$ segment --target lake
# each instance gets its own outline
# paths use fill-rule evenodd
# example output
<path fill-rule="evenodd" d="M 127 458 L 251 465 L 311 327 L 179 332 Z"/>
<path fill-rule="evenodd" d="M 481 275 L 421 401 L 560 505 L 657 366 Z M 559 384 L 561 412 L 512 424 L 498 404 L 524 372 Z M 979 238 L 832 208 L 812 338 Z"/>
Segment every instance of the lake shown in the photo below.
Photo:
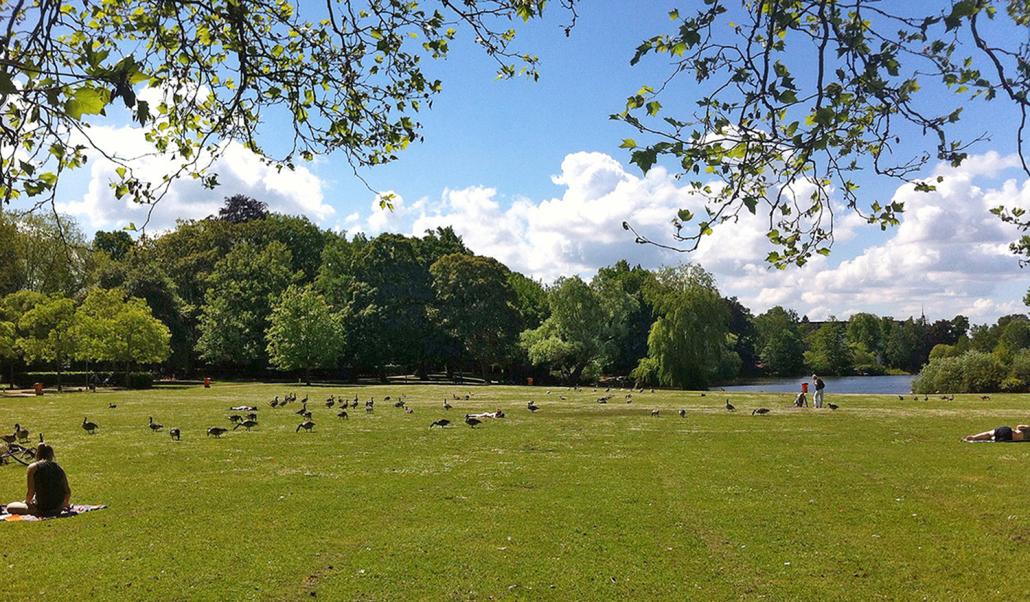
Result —
<path fill-rule="evenodd" d="M 890 375 L 886 376 L 865 376 L 827 377 L 823 379 L 826 384 L 827 393 L 884 394 L 907 394 L 911 393 L 912 375 Z M 778 392 L 788 392 L 795 393 L 801 390 L 801 383 L 806 381 L 811 382 L 811 377 L 770 377 L 750 380 L 745 383 L 724 386 L 725 391 Z M 814 385 L 810 385 L 810 393 L 814 392 Z"/>

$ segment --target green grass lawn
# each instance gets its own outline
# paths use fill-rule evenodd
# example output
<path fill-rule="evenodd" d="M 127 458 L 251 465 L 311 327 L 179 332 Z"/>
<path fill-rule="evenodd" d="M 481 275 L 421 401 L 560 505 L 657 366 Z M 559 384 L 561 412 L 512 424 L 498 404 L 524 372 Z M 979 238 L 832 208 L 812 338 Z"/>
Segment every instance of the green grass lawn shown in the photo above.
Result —
<path fill-rule="evenodd" d="M 0 523 L 1 587 L 8 599 L 214 600 L 319 598 L 378 600 L 447 599 L 932 599 L 1018 599 L 1030 583 L 1030 444 L 961 444 L 960 435 L 1030 421 L 1030 395 L 899 402 L 896 396 L 827 396 L 840 410 L 790 410 L 788 395 L 735 394 L 736 414 L 722 409 L 725 393 L 641 392 L 627 405 L 619 392 L 607 406 L 593 402 L 599 392 L 541 388 L 432 386 L 322 387 L 216 384 L 211 390 L 197 387 L 0 399 L 0 431 L 9 432 L 15 421 L 46 435 L 69 476 L 75 502 L 108 504 L 110 509 L 70 519 L 31 523 Z M 215 439 L 204 436 L 208 426 L 228 426 L 229 405 L 259 405 L 260 427 Z M 311 397 L 316 428 L 295 434 L 297 404 L 273 411 L 266 401 L 289 390 Z M 322 404 L 329 393 L 378 401 L 372 416 L 357 408 L 345 422 Z M 0 497 L 5 502 L 24 496 L 24 468 L 0 465 Z M 503 408 L 509 417 L 471 429 L 460 422 L 463 413 Z M 147 429 L 147 417 L 184 432 L 181 443 Z M 380 399 L 404 393 L 415 414 L 406 414 Z M 441 400 L 470 391 L 473 397 L 445 413 Z M 90 437 L 79 426 L 85 415 L 101 427 Z M 430 421 L 446 416 L 457 426 L 429 430 Z M 751 416 L 751 408 L 772 407 L 769 416 Z M 542 407 L 534 416 L 524 407 L 531 398 Z"/>

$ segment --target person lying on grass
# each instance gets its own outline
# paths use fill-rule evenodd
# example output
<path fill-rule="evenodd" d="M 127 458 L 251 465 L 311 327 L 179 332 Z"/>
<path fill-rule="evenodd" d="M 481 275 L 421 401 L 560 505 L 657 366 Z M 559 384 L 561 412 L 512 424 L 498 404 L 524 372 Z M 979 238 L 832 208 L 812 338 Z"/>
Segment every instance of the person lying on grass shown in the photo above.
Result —
<path fill-rule="evenodd" d="M 54 449 L 45 443 L 39 443 L 36 449 L 36 461 L 27 467 L 27 490 L 24 502 L 13 502 L 7 505 L 7 511 L 11 514 L 30 514 L 41 517 L 56 515 L 69 506 L 71 492 L 65 472 L 54 460 Z"/>
<path fill-rule="evenodd" d="M 1030 441 L 1030 425 L 1019 425 L 1014 428 L 1006 426 L 1001 426 L 989 431 L 973 435 L 969 435 L 963 438 L 964 441 L 969 442 L 989 441 L 998 442 L 1015 442 Z"/>

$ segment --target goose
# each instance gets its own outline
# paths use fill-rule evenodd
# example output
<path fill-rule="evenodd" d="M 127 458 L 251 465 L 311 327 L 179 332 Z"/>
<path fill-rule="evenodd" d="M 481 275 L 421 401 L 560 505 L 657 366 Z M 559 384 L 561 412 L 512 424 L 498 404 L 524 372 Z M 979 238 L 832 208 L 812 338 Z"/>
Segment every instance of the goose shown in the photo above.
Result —
<path fill-rule="evenodd" d="M 729 400 L 727 399 L 725 403 L 725 409 L 728 411 L 735 411 L 735 407 L 731 404 Z"/>
<path fill-rule="evenodd" d="M 301 408 L 295 412 L 296 415 L 303 416 L 307 410 L 306 406 L 306 402 L 303 402 Z"/>
<path fill-rule="evenodd" d="M 8 435 L 0 435 L 0 439 L 9 445 L 14 443 L 17 439 L 16 435 L 12 434 Z M 16 431 L 18 427 L 16 424 Z"/>
<path fill-rule="evenodd" d="M 405 403 L 403 400 L 399 400 L 393 403 L 393 407 L 397 408 L 401 408 L 405 407 Z M 389 396 L 383 400 L 385 401 L 389 401 Z"/>
<path fill-rule="evenodd" d="M 384 397 L 384 401 L 391 401 L 392 397 L 388 395 Z"/>
<path fill-rule="evenodd" d="M 216 438 L 220 438 L 224 433 L 228 432 L 228 429 L 220 427 L 215 426 L 211 427 L 207 430 L 207 436 L 212 436 Z"/>
<path fill-rule="evenodd" d="M 539 410 L 539 406 L 536 405 L 533 401 L 529 401 L 527 405 L 527 407 L 530 411 L 534 413 Z"/>
<path fill-rule="evenodd" d="M 252 412 L 247 415 L 247 420 L 256 421 L 258 417 L 257 414 Z"/>
<path fill-rule="evenodd" d="M 609 398 L 605 397 L 600 397 L 595 400 L 599 404 L 607 404 Z"/>
<path fill-rule="evenodd" d="M 445 399 L 444 398 L 443 404 L 443 408 L 446 410 L 450 410 L 453 406 Z"/>
<path fill-rule="evenodd" d="M 413 414 L 414 412 L 415 411 L 411 408 L 407 406 L 404 407 L 404 412 L 407 414 Z"/>
<path fill-rule="evenodd" d="M 832 410 L 836 410 L 840 407 L 836 404 L 832 403 L 828 403 L 827 406 L 828 408 Z"/>
<path fill-rule="evenodd" d="M 313 414 L 309 411 L 305 411 L 302 416 L 305 420 L 311 420 Z"/>
<path fill-rule="evenodd" d="M 244 419 L 239 415 L 237 414 L 233 414 L 228 417 L 229 421 L 235 424 L 240 422 Z"/>
<path fill-rule="evenodd" d="M 94 434 L 97 429 L 99 428 L 97 424 L 92 422 L 88 421 L 86 417 L 84 417 L 81 427 L 90 435 Z"/>
<path fill-rule="evenodd" d="M 700 397 L 706 397 L 706 394 L 703 392 L 701 392 L 700 395 Z"/>
<path fill-rule="evenodd" d="M 254 412 L 258 410 L 258 408 L 254 406 L 246 405 L 241 405 L 237 406 L 229 407 L 229 410 L 239 412 Z"/>
<path fill-rule="evenodd" d="M 357 408 L 359 403 L 359 402 L 356 395 L 354 400 L 351 403 L 350 407 L 353 409 Z"/>
<path fill-rule="evenodd" d="M 447 427 L 451 422 L 447 419 L 440 419 L 431 423 L 430 428 L 436 427 L 440 427 L 442 428 Z"/>
<path fill-rule="evenodd" d="M 340 410 L 337 414 L 337 417 L 341 419 L 349 419 L 349 416 L 347 410 L 343 409 L 344 410 Z"/>
<path fill-rule="evenodd" d="M 279 396 L 277 394 L 273 400 L 269 402 L 269 404 L 273 409 L 278 407 L 280 404 Z"/>
<path fill-rule="evenodd" d="M 171 439 L 178 441 L 181 439 L 180 429 L 178 428 L 172 428 L 169 432 Z"/>
<path fill-rule="evenodd" d="M 686 409 L 680 409 L 678 412 L 678 413 L 681 418 L 685 418 L 687 413 Z"/>
<path fill-rule="evenodd" d="M 306 421 L 299 424 L 294 432 L 298 432 L 302 429 L 306 429 L 309 433 L 314 427 L 315 423 L 310 420 L 306 420 Z"/>
<path fill-rule="evenodd" d="M 20 442 L 24 442 L 28 439 L 30 432 L 26 429 L 17 424 L 15 426 L 15 434 L 17 438 Z"/>
<path fill-rule="evenodd" d="M 464 420 L 467 425 L 473 428 L 477 425 L 482 423 L 479 419 L 471 417 L 470 415 L 466 415 Z"/>
<path fill-rule="evenodd" d="M 904 400 L 904 396 L 902 395 L 898 395 L 899 402 Z"/>
<path fill-rule="evenodd" d="M 233 430 L 243 427 L 248 431 L 259 424 L 256 420 L 248 420 L 250 419 L 237 423 Z"/>
<path fill-rule="evenodd" d="M 304 395 L 306 396 L 302 399 L 299 401 L 303 404 L 306 404 L 308 401 L 308 395 Z"/>
<path fill-rule="evenodd" d="M 154 422 L 152 418 L 153 417 L 149 417 L 149 428 L 154 432 L 161 431 L 159 430 L 163 429 L 163 425 Z"/>
<path fill-rule="evenodd" d="M 111 409 L 116 409 L 117 407 L 117 405 L 113 403 L 109 403 L 108 408 Z"/>
<path fill-rule="evenodd" d="M 335 399 L 331 398 L 326 401 L 326 407 L 330 409 L 334 407 L 335 403 Z"/>
<path fill-rule="evenodd" d="M 563 395 L 558 398 L 563 401 L 567 400 L 567 397 Z"/>
<path fill-rule="evenodd" d="M 654 417 L 659 417 L 660 415 L 660 410 L 656 408 L 651 411 L 651 416 Z"/>
<path fill-rule="evenodd" d="M 984 401 L 988 401 L 991 400 L 991 396 L 989 395 L 983 395 L 979 398 Z"/>
<path fill-rule="evenodd" d="M 752 413 L 752 415 L 764 415 L 769 413 L 770 409 L 763 407 L 759 407 L 761 408 L 754 409 Z"/>

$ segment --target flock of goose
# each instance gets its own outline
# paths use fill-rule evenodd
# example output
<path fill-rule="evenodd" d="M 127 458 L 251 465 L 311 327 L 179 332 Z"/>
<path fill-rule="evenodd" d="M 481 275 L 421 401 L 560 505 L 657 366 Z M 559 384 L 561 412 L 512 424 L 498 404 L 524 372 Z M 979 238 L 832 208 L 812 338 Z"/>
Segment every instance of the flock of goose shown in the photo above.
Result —
<path fill-rule="evenodd" d="M 232 413 L 227 417 L 231 427 L 211 426 L 206 431 L 207 436 L 219 438 L 230 431 L 242 429 L 249 431 L 259 426 L 258 407 L 249 405 L 239 405 L 228 408 Z M 313 412 L 308 408 L 309 396 L 299 399 L 292 391 L 281 398 L 277 395 L 267 403 L 272 410 L 282 410 L 295 403 L 300 407 L 293 412 L 301 419 L 294 432 L 305 431 L 311 433 L 316 425 L 313 419 Z M 350 416 L 348 410 L 355 411 L 362 403 L 359 395 L 355 394 L 352 399 L 341 396 L 331 395 L 323 403 L 328 410 L 336 409 L 335 415 L 338 419 L 347 420 Z M 462 421 L 472 429 L 486 421 L 506 418 L 505 411 L 498 409 L 492 412 L 466 413 Z M 0 435 L 0 439 L 9 445 L 27 442 L 30 432 L 17 423 L 11 435 Z M 382 400 L 410 415 L 416 413 L 402 395 L 395 399 L 388 395 Z M 474 395 L 468 392 L 462 396 L 452 393 L 451 398 L 443 400 L 442 407 L 445 412 L 454 408 L 451 402 L 470 401 Z M 90 436 L 101 430 L 97 423 L 89 420 L 88 416 L 83 418 L 81 428 Z M 599 404 L 606 404 L 615 397 L 610 387 L 594 400 Z M 363 402 L 364 412 L 369 415 L 375 412 L 376 401 L 373 396 Z M 429 428 L 445 428 L 453 425 L 451 420 L 443 418 L 432 421 Z M 153 417 L 148 417 L 147 427 L 154 433 L 164 431 L 164 425 L 154 421 Z M 628 389 L 623 398 L 626 404 L 634 402 L 634 393 L 645 393 L 644 389 Z M 173 441 L 181 440 L 182 430 L 175 426 L 167 431 Z M 529 401 L 525 407 L 532 415 L 542 409 L 535 401 Z M 754 408 L 751 415 L 758 416 L 770 414 L 772 410 L 766 407 Z M 736 408 L 727 398 L 724 407 L 727 412 L 736 412 Z M 652 417 L 660 417 L 661 411 L 656 407 L 649 412 Z M 682 408 L 677 411 L 680 418 L 686 418 L 688 409 Z M 837 410 L 837 404 L 827 403 L 828 409 Z M 580 387 L 569 387 L 570 391 L 581 391 Z M 118 405 L 110 403 L 107 408 L 115 409 Z M 560 395 L 561 400 L 567 399 L 566 395 Z M 551 395 L 552 391 L 547 389 L 546 395 Z M 700 393 L 700 397 L 705 397 L 705 393 Z"/>

